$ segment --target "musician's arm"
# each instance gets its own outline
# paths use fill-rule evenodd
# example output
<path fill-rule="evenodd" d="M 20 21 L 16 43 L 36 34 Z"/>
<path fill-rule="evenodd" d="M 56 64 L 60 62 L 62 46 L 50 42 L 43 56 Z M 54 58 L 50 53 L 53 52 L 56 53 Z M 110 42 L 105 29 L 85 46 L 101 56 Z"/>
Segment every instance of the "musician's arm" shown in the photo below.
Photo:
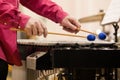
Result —
<path fill-rule="evenodd" d="M 6 26 L 12 27 L 19 28 L 19 27 L 24 28 L 24 27 L 27 22 L 29 18 L 30 17 L 26 15 L 21 13 L 18 9 L 17 7 L 13 6 L 13 5 L 6 1 L 6 2 L 2 0 L 0 0 L 0 24 Z"/>
<path fill-rule="evenodd" d="M 21 4 L 26 7 L 40 15 L 50 19 L 55 22 L 58 23 L 60 23 L 63 19 L 64 18 L 68 15 L 67 13 L 62 10 L 62 8 L 50 0 L 20 0 Z"/>

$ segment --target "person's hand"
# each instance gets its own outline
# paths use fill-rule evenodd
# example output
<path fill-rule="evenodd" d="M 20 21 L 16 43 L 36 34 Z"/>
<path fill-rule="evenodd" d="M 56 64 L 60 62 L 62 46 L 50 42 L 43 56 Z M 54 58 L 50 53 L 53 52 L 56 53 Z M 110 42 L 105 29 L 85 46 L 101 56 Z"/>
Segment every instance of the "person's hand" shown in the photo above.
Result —
<path fill-rule="evenodd" d="M 60 24 L 62 27 L 63 25 L 63 29 L 70 32 L 75 33 L 79 32 L 81 26 L 80 25 L 78 21 L 72 17 L 68 16 L 66 16 L 62 21 Z"/>
<path fill-rule="evenodd" d="M 24 30 L 28 36 L 35 36 L 36 35 L 41 36 L 43 33 L 44 37 L 46 37 L 48 32 L 47 33 L 47 29 L 45 25 L 39 20 L 38 19 L 30 18 L 25 27 Z"/>

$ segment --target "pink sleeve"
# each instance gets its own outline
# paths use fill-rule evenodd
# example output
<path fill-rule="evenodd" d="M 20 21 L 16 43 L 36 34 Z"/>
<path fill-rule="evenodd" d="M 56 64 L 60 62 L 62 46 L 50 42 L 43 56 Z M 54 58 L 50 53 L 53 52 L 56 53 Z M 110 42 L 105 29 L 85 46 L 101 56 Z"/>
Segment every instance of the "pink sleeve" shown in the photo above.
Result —
<path fill-rule="evenodd" d="M 18 8 L 9 3 L 1 1 L 0 2 L 0 24 L 2 24 L 10 27 L 23 28 L 25 27 L 25 25 L 29 18 L 29 16 L 22 14 L 19 10 L 18 12 Z"/>
<path fill-rule="evenodd" d="M 67 13 L 62 10 L 62 8 L 50 0 L 20 0 L 20 1 L 23 5 L 24 6 L 35 12 L 40 15 L 52 20 L 53 21 L 57 23 L 60 23 L 64 17 L 68 15 Z"/>

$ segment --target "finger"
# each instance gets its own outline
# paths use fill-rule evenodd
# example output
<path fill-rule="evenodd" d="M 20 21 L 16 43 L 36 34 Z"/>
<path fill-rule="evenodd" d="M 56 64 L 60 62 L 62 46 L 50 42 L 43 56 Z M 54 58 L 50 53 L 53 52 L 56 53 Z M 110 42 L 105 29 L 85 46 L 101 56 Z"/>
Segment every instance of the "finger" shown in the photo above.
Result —
<path fill-rule="evenodd" d="M 37 31 L 39 36 L 41 36 L 43 34 L 43 30 L 44 31 L 40 22 L 38 22 L 37 25 Z"/>
<path fill-rule="evenodd" d="M 24 31 L 25 31 L 27 36 L 32 36 L 32 31 L 30 27 L 32 26 L 28 27 L 30 28 L 25 28 Z"/>
<path fill-rule="evenodd" d="M 81 27 L 81 26 L 78 21 L 73 21 L 77 28 L 78 29 L 82 28 Z"/>
<path fill-rule="evenodd" d="M 38 26 L 36 22 L 35 23 L 33 27 L 32 25 L 32 34 L 34 35 L 38 35 L 37 26 Z"/>
<path fill-rule="evenodd" d="M 41 23 L 41 24 L 43 28 L 43 33 L 44 37 L 47 37 L 48 32 L 46 26 L 45 25 Z"/>
<path fill-rule="evenodd" d="M 68 20 L 68 24 L 69 28 L 73 30 L 73 31 L 77 30 L 77 29 L 76 25 L 75 25 L 69 21 Z"/>
<path fill-rule="evenodd" d="M 73 33 L 75 33 L 75 31 L 70 29 L 71 28 L 68 28 L 64 26 L 63 29 L 63 30 Z"/>
<path fill-rule="evenodd" d="M 73 24 L 76 28 L 77 26 L 77 30 L 80 30 L 81 25 L 79 23 L 76 19 L 70 19 L 71 24 Z"/>
<path fill-rule="evenodd" d="M 77 27 L 74 25 L 72 23 L 66 24 L 69 25 L 67 26 L 68 27 L 64 26 L 63 30 L 65 30 L 72 33 L 78 33 L 80 31 L 80 28 Z M 69 26 L 69 27 L 68 26 Z"/>

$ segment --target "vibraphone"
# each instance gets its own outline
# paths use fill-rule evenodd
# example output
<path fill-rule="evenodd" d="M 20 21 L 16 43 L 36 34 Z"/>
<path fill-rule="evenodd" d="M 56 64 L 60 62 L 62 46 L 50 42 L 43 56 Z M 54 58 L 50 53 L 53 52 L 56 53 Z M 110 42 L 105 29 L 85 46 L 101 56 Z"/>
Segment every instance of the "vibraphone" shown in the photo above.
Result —
<path fill-rule="evenodd" d="M 101 76 L 105 78 L 105 80 L 116 80 L 118 79 L 117 74 L 117 68 L 119 68 L 120 66 L 120 54 L 119 47 L 114 43 L 107 43 L 109 42 L 101 43 L 89 43 L 83 42 L 85 43 L 75 42 L 60 42 L 62 41 L 56 42 L 49 42 L 33 40 L 18 40 L 18 47 L 22 55 L 22 59 L 26 59 L 27 56 L 28 64 L 27 62 L 29 68 L 39 70 L 50 70 L 56 68 L 62 68 L 63 71 L 60 71 L 59 76 L 59 80 L 63 80 L 62 76 L 63 77 L 65 77 L 65 80 L 85 80 L 89 79 L 85 77 L 89 76 L 90 79 L 88 80 L 101 80 Z M 84 75 L 84 73 L 89 75 Z M 30 65 L 31 63 L 32 65 L 32 66 Z M 105 71 L 102 71 L 103 70 Z"/>

